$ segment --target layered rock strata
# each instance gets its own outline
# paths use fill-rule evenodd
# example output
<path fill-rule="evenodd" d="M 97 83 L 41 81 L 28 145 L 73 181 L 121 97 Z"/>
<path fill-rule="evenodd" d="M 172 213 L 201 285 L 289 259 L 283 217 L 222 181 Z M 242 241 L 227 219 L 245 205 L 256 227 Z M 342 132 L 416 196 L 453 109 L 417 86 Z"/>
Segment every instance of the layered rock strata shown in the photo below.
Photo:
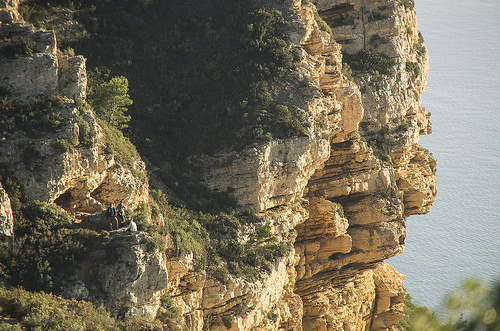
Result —
<path fill-rule="evenodd" d="M 105 306 L 113 315 L 121 317 L 134 315 L 145 316 L 154 316 L 160 304 L 160 299 L 168 281 L 168 277 L 164 255 L 153 249 L 148 251 L 146 234 L 121 232 L 106 240 L 104 244 L 96 246 L 87 254 L 87 258 L 78 266 L 77 279 L 68 281 L 66 293 L 80 299 L 86 299 Z"/>
<path fill-rule="evenodd" d="M 168 293 L 178 310 L 178 317 L 169 320 L 169 328 L 184 330 L 252 330 L 390 330 L 403 316 L 403 277 L 383 261 L 402 252 L 406 233 L 404 217 L 429 211 L 436 193 L 436 162 L 428 152 L 418 146 L 418 135 L 430 133 L 430 115 L 419 105 L 426 82 L 428 66 L 427 54 L 417 27 L 414 10 L 398 0 L 319 0 L 312 3 L 296 0 L 285 4 L 272 1 L 267 4 L 282 11 L 288 26 L 285 37 L 290 46 L 302 49 L 303 62 L 272 89 L 273 98 L 303 114 L 309 123 L 308 136 L 280 140 L 234 152 L 191 160 L 202 170 L 203 181 L 214 190 L 231 192 L 243 209 L 254 211 L 271 225 L 271 232 L 280 242 L 289 244 L 291 249 L 285 256 L 274 261 L 269 272 L 262 272 L 257 281 L 228 275 L 224 281 L 197 265 L 192 255 L 172 256 L 165 260 L 162 255 L 148 253 L 140 236 L 116 235 L 112 251 L 95 249 L 79 268 L 78 278 L 68 283 L 68 294 L 102 303 L 117 316 L 141 311 L 156 314 L 162 293 Z M 22 134 L 4 134 L 0 144 L 0 163 L 6 164 L 25 188 L 29 198 L 55 202 L 71 212 L 96 212 L 109 202 L 124 199 L 132 208 L 147 200 L 148 186 L 104 152 L 103 132 L 90 111 L 76 107 L 75 99 L 85 98 L 85 60 L 80 57 L 57 57 L 55 37 L 49 32 L 38 32 L 22 23 L 2 25 L 0 32 L 12 39 L 17 34 L 35 42 L 34 54 L 15 58 L 1 57 L 0 84 L 12 95 L 26 103 L 38 94 L 60 93 L 68 98 L 59 109 L 65 123 L 56 133 L 33 138 Z M 354 71 L 350 80 L 342 57 L 370 51 L 393 61 L 386 73 Z M 93 139 L 90 147 L 79 143 L 74 150 L 62 152 L 54 148 L 56 140 L 79 136 L 83 118 Z M 37 155 L 37 162 L 25 162 L 26 146 Z M 320 28 L 321 16 L 332 29 L 332 35 Z M 144 165 L 138 160 L 136 170 L 144 172 Z M 16 19 L 17 14 L 11 14 L 9 22 Z"/>
<path fill-rule="evenodd" d="M 0 239 L 7 237 L 11 237 L 13 234 L 13 215 L 10 201 L 9 197 L 4 189 L 0 183 Z"/>
<path fill-rule="evenodd" d="M 106 152 L 104 133 L 94 116 L 82 102 L 85 100 L 87 82 L 84 56 L 75 56 L 57 55 L 57 42 L 53 32 L 38 30 L 22 22 L 12 22 L 0 26 L 0 49 L 7 51 L 21 41 L 30 47 L 22 54 L 0 56 L 0 87 L 12 98 L 26 103 L 33 102 L 35 97 L 57 95 L 62 96 L 59 101 L 46 110 L 48 114 L 56 114 L 61 124 L 56 132 L 44 132 L 40 130 L 37 134 L 26 134 L 20 131 L 11 133 L 2 130 L 0 144 L 0 162 L 24 188 L 29 200 L 38 200 L 57 203 L 70 212 L 94 213 L 103 209 L 111 202 L 116 203 L 122 199 L 133 209 L 148 199 L 148 185 L 146 181 L 135 176 L 131 170 L 116 163 L 114 156 Z M 145 164 L 138 159 L 134 171 L 145 175 Z M 7 10 L 14 17 L 19 17 L 16 10 Z M 64 144 L 71 144 L 76 148 L 64 148 Z"/>
<path fill-rule="evenodd" d="M 426 110 L 420 107 L 420 98 L 426 83 L 428 66 L 427 55 L 417 28 L 414 10 L 403 6 L 399 1 L 325 1 L 316 2 L 319 13 L 332 28 L 332 34 L 342 46 L 332 40 L 326 32 L 319 29 L 313 6 L 294 3 L 302 22 L 300 43 L 305 55 L 305 64 L 321 95 L 309 100 L 310 118 L 325 121 L 329 139 L 328 157 L 307 164 L 311 167 L 301 173 L 302 177 L 297 182 L 297 165 L 303 157 L 302 153 L 281 152 L 275 160 L 277 172 L 271 173 L 260 164 L 272 164 L 272 157 L 264 162 L 241 155 L 231 155 L 228 162 L 209 163 L 207 181 L 211 187 L 222 189 L 231 188 L 246 207 L 269 215 L 287 209 L 291 204 L 299 202 L 304 217 L 294 222 L 295 228 L 274 223 L 275 227 L 296 233 L 294 245 L 297 262 L 293 279 L 294 293 L 299 295 L 302 309 L 296 309 L 295 319 L 284 313 L 287 303 L 276 306 L 278 324 L 285 329 L 334 330 L 390 329 L 403 317 L 403 276 L 382 261 L 403 251 L 406 232 L 404 217 L 417 213 L 427 213 L 434 200 L 436 162 L 428 152 L 418 147 L 418 135 L 430 133 L 430 117 Z M 395 61 L 387 74 L 354 72 L 352 82 L 342 74 L 342 52 L 353 54 L 363 51 L 383 54 Z M 292 195 L 293 182 L 308 183 Z M 269 155 L 256 149 L 242 154 Z M 266 317 L 260 326 L 268 326 L 272 324 Z M 259 198 L 276 203 L 262 203 Z M 282 155 L 287 156 L 286 162 L 280 161 Z M 388 156 L 381 161 L 381 152 Z"/>

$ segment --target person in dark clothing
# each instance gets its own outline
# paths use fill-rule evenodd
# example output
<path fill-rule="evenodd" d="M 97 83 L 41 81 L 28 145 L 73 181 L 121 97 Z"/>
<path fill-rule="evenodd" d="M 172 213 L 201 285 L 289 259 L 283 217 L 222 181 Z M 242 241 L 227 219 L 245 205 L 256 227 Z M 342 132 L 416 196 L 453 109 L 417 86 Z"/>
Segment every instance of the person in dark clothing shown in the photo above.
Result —
<path fill-rule="evenodd" d="M 125 222 L 125 213 L 126 207 L 123 203 L 123 201 L 122 199 L 116 209 L 117 213 L 117 217 L 120 224 L 126 223 Z"/>
<path fill-rule="evenodd" d="M 106 213 L 106 217 L 109 224 L 110 231 L 114 230 L 113 229 L 113 225 L 117 226 L 116 227 L 116 229 L 118 229 L 118 225 L 117 214 L 116 209 L 112 203 L 110 203 L 110 205 L 107 210 Z"/>

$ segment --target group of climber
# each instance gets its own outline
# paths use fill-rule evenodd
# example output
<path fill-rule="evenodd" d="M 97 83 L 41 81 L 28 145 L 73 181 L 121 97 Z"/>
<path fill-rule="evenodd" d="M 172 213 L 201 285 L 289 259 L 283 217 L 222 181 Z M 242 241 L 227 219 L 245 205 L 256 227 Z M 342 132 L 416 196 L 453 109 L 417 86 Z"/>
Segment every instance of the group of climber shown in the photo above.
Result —
<path fill-rule="evenodd" d="M 106 212 L 106 219 L 109 225 L 110 232 L 115 228 L 117 230 L 125 225 L 126 221 L 125 215 L 126 207 L 123 203 L 122 199 L 116 208 L 111 202 Z M 133 219 L 131 219 L 127 227 L 126 231 L 131 232 L 137 232 L 137 226 Z"/>

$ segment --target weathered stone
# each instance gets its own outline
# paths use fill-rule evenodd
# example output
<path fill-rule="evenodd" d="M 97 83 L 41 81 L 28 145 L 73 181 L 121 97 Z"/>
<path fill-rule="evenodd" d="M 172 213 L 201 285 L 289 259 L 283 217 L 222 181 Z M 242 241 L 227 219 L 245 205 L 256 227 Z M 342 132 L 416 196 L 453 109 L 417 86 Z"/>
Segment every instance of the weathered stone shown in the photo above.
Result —
<path fill-rule="evenodd" d="M 203 161 L 204 167 L 210 170 L 204 175 L 206 183 L 214 190 L 231 192 L 243 207 L 258 212 L 297 201 L 304 194 L 304 190 L 311 175 L 321 166 L 329 152 L 328 142 L 324 139 L 315 139 L 307 137 L 273 141 L 265 145 L 243 151 L 239 153 L 229 153 L 212 157 L 205 157 Z"/>
<path fill-rule="evenodd" d="M 88 291 L 90 300 L 101 303 L 115 316 L 123 316 L 140 312 L 155 316 L 159 305 L 159 299 L 168 282 L 167 272 L 163 253 L 157 251 L 148 252 L 146 247 L 146 235 L 139 233 L 116 232 L 111 235 L 111 241 L 102 248 L 95 247 L 89 253 L 87 258 L 78 266 L 78 278 L 85 286 Z"/>
<path fill-rule="evenodd" d="M 9 197 L 6 192 L 0 184 L 0 237 L 11 237 L 13 234 L 13 216 Z"/>
<path fill-rule="evenodd" d="M 314 2 L 323 18 L 331 25 L 336 42 L 317 25 L 314 4 L 293 0 L 294 8 L 270 2 L 280 8 L 288 23 L 284 37 L 291 46 L 302 49 L 303 61 L 271 87 L 273 99 L 301 114 L 309 125 L 307 137 L 276 140 L 244 150 L 191 160 L 192 164 L 201 167 L 204 182 L 214 190 L 231 192 L 243 208 L 253 210 L 270 221 L 271 231 L 277 238 L 295 244 L 290 253 L 274 262 L 269 273 L 262 273 L 260 279 L 251 281 L 229 275 L 226 283 L 214 278 L 211 272 L 199 268 L 192 253 L 164 260 L 163 255 L 145 251 L 145 235 L 113 233 L 106 249 L 95 247 L 79 268 L 78 279 L 68 279 L 66 293 L 102 303 L 116 315 L 130 314 L 139 310 L 155 315 L 161 293 L 166 290 L 179 312 L 179 319 L 168 322 L 169 329 L 198 330 L 209 327 L 214 330 L 373 330 L 391 329 L 403 316 L 403 276 L 381 261 L 402 252 L 406 235 L 404 216 L 428 211 L 436 195 L 435 160 L 418 146 L 419 135 L 431 133 L 430 115 L 419 103 L 427 80 L 428 62 L 427 53 L 419 35 L 414 10 L 405 9 L 399 0 L 319 0 Z M 148 183 L 133 174 L 145 173 L 144 164 L 138 159 L 133 172 L 117 164 L 112 156 L 105 153 L 103 132 L 89 111 L 79 115 L 74 102 L 66 99 L 66 105 L 60 109 L 65 124 L 56 133 L 32 138 L 19 134 L 8 134 L 0 142 L 0 163 L 7 164 L 25 188 L 29 199 L 55 202 L 72 213 L 96 213 L 92 218 L 99 222 L 103 217 L 99 212 L 107 203 L 122 200 L 132 209 L 148 199 Z M 79 57 L 55 56 L 56 44 L 52 33 L 34 30 L 31 26 L 8 23 L 0 28 L 2 36 L 26 36 L 36 42 L 34 55 L 15 58 L 0 57 L 0 85 L 20 100 L 27 101 L 41 93 L 47 95 L 57 91 L 72 99 L 85 99 L 85 58 Z M 343 74 L 342 53 L 354 54 L 362 50 L 387 55 L 395 61 L 386 74 L 354 73 L 352 81 Z M 54 146 L 57 140 L 78 137 L 83 127 L 80 115 L 88 126 L 93 143 L 88 146 L 77 145 L 73 151 L 58 151 Z M 22 156 L 27 146 L 40 157 L 34 164 L 24 164 Z M 61 9 L 56 19 L 73 21 L 72 12 Z M 17 2 L 2 0 L 0 9 L 17 7 Z M 63 30 L 70 33 L 79 29 L 71 23 Z M 383 149 L 377 151 L 372 139 L 379 139 Z M 379 160 L 386 151 L 393 162 Z M 16 15 L 9 14 L 10 23 Z"/>
<path fill-rule="evenodd" d="M 17 21 L 20 20 L 20 16 L 18 11 L 19 1 L 20 0 L 0 0 L 0 24 L 9 24 Z"/>
<path fill-rule="evenodd" d="M 58 91 L 63 95 L 69 98 L 77 100 L 78 99 L 85 100 L 86 96 L 87 78 L 85 63 L 86 63 L 86 59 L 82 56 L 76 56 L 72 57 L 64 56 L 60 56 L 58 59 Z"/>

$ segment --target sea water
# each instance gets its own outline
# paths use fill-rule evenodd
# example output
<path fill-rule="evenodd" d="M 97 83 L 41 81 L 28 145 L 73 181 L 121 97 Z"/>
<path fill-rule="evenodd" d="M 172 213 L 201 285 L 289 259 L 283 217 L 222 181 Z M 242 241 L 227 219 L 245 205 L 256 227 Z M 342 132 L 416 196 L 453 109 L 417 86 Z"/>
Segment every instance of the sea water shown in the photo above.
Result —
<path fill-rule="evenodd" d="M 500 0 L 415 0 L 419 28 L 423 35 L 430 56 L 430 73 L 427 88 L 421 104 L 432 113 L 433 134 L 421 137 L 420 144 L 431 152 L 438 161 L 436 201 L 429 214 L 408 217 L 407 222 L 408 234 L 404 253 L 387 261 L 400 272 L 407 275 L 404 285 L 416 303 L 423 304 L 434 310 L 441 305 L 444 295 L 458 286 L 465 277 L 479 277 L 490 283 L 500 279 Z"/>

